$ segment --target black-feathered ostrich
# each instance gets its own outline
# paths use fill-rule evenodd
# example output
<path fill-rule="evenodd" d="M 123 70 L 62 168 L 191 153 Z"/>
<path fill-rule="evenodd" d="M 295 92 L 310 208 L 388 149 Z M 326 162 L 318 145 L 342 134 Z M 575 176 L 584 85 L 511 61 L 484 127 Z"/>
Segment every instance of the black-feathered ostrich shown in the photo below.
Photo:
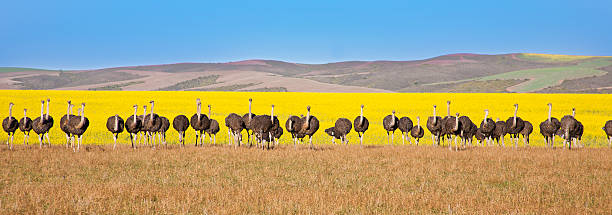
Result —
<path fill-rule="evenodd" d="M 169 119 L 163 116 L 159 116 L 159 117 L 161 121 L 161 126 L 159 130 L 158 131 L 164 145 L 164 147 L 167 147 L 166 137 L 166 133 L 169 129 L 170 128 L 170 124 Z"/>
<path fill-rule="evenodd" d="M 479 132 L 483 135 L 484 135 L 484 141 L 481 141 L 483 145 L 486 144 L 486 145 L 490 145 L 492 141 L 492 139 L 493 133 L 496 127 L 496 123 L 492 119 L 488 117 L 489 115 L 489 111 L 490 110 L 486 109 L 484 110 L 485 114 L 483 121 L 480 124 Z"/>
<path fill-rule="evenodd" d="M 431 135 L 432 143 L 440 145 L 440 139 L 442 128 L 442 119 L 441 117 L 436 115 L 436 105 L 433 105 L 433 116 L 428 117 L 426 126 L 429 131 L 430 131 Z"/>
<path fill-rule="evenodd" d="M 65 115 L 61 117 L 60 122 L 60 129 L 65 133 L 66 137 L 66 148 L 68 148 L 71 143 L 71 139 L 72 135 L 70 131 L 69 124 L 71 118 L 73 118 L 78 117 L 71 113 L 73 106 L 70 100 L 68 100 L 67 103 L 67 111 Z M 41 137 L 40 135 L 44 133 L 44 128 L 42 128 L 42 121 L 37 121 L 37 119 L 43 119 L 42 109 L 43 109 L 41 106 L 41 117 L 34 120 L 33 126 L 33 130 L 39 135 L 39 140 L 42 146 L 42 142 Z M 41 101 L 43 104 L 44 106 L 44 101 Z"/>
<path fill-rule="evenodd" d="M 245 129 L 247 133 L 247 143 L 249 144 L 249 148 L 252 144 L 252 138 L 251 140 L 252 132 L 252 126 L 251 122 L 256 115 L 252 113 L 252 98 L 249 98 L 249 112 L 243 115 L 242 118 L 243 121 L 245 126 Z"/>
<path fill-rule="evenodd" d="M 293 143 L 294 143 L 294 148 L 298 147 L 297 146 L 298 138 L 298 132 L 299 134 L 301 127 L 302 129 L 302 121 L 300 117 L 293 115 L 291 115 L 287 120 L 285 126 L 286 130 L 291 134 Z"/>
<path fill-rule="evenodd" d="M 546 147 L 550 146 L 552 149 L 554 145 L 554 136 L 561 126 L 560 122 L 557 118 L 551 117 L 552 108 L 552 104 L 548 102 L 548 115 L 547 119 L 540 123 L 539 128 L 540 128 L 540 132 L 545 139 Z"/>
<path fill-rule="evenodd" d="M 484 139 L 486 138 L 484 134 L 483 134 L 481 130 L 482 130 L 481 128 L 477 128 L 475 135 L 474 133 L 474 137 L 475 137 L 477 141 L 477 145 L 484 144 L 483 142 L 487 140 Z"/>
<path fill-rule="evenodd" d="M 569 149 L 571 149 L 572 143 L 572 138 L 578 133 L 579 129 L 578 121 L 575 118 L 572 113 L 572 115 L 566 115 L 562 117 L 560 122 L 561 126 L 558 132 L 564 139 L 563 145 L 564 149 L 566 145 L 569 141 Z"/>
<path fill-rule="evenodd" d="M 514 116 L 510 117 L 506 120 L 506 133 L 510 135 L 511 141 L 511 145 L 513 142 L 516 149 L 518 147 L 519 135 L 520 133 L 523 129 L 525 125 L 524 121 L 519 117 L 517 116 L 518 108 L 518 104 L 514 104 L 515 109 L 514 110 Z"/>
<path fill-rule="evenodd" d="M 210 121 L 208 117 L 204 114 L 201 113 L 201 101 L 198 97 L 196 100 L 197 109 L 197 113 L 192 116 L 190 122 L 191 123 L 191 127 L 195 130 L 196 134 L 196 139 L 195 146 L 198 146 L 198 140 L 200 140 L 200 145 L 204 144 L 203 143 L 204 138 L 203 133 L 210 125 Z"/>
<path fill-rule="evenodd" d="M 3 129 L 8 135 L 7 140 L 7 147 L 12 150 L 13 146 L 13 140 L 15 131 L 18 129 L 19 125 L 18 120 L 14 117 L 12 115 L 12 109 L 14 105 L 11 101 L 9 104 L 9 112 L 8 117 L 5 118 L 2 123 Z"/>
<path fill-rule="evenodd" d="M 189 120 L 186 116 L 181 114 L 175 117 L 172 124 L 174 129 L 178 132 L 179 136 L 179 144 L 184 147 L 185 135 L 186 130 L 189 128 Z"/>
<path fill-rule="evenodd" d="M 459 120 L 459 113 L 456 113 L 455 116 L 448 116 L 443 119 L 442 132 L 443 134 L 448 136 L 449 151 L 450 150 L 452 150 L 452 136 L 454 136 L 455 148 L 456 151 L 458 148 L 457 137 L 460 136 L 461 132 L 461 123 Z M 450 102 L 447 103 L 450 104 Z"/>
<path fill-rule="evenodd" d="M 451 115 L 450 107 L 451 101 L 446 101 L 447 107 L 447 116 L 443 117 L 441 121 L 441 127 L 440 138 L 444 143 L 445 139 L 449 144 L 449 149 L 451 149 L 452 142 L 451 139 L 453 134 L 454 122 L 456 117 Z"/>
<path fill-rule="evenodd" d="M 496 120 L 495 124 L 496 124 L 495 128 L 492 134 L 492 138 L 497 142 L 498 146 L 502 146 L 505 147 L 504 140 L 504 138 L 506 134 L 506 125 L 505 121 L 501 121 L 499 117 Z M 501 145 L 500 142 L 500 138 L 501 140 Z"/>
<path fill-rule="evenodd" d="M 125 130 L 129 133 L 132 146 L 133 149 L 137 148 L 136 147 L 134 143 L 135 142 L 139 132 L 141 131 L 142 127 L 142 119 L 139 117 L 137 115 L 138 106 L 133 104 L 134 112 L 133 116 L 128 117 L 125 121 Z"/>
<path fill-rule="evenodd" d="M 397 129 L 399 124 L 399 120 L 395 115 L 395 110 L 393 110 L 391 115 L 388 115 L 383 118 L 383 126 L 387 133 L 388 144 L 391 145 L 393 144 L 393 138 L 395 130 Z M 389 141 L 389 136 L 391 132 L 391 138 Z"/>
<path fill-rule="evenodd" d="M 49 114 L 49 105 L 50 99 L 47 99 L 47 109 L 46 116 L 43 112 L 45 100 L 41 100 L 41 116 L 33 120 L 33 129 L 37 134 L 39 138 L 40 148 L 42 148 L 43 143 L 46 136 L 47 142 L 47 143 L 50 147 L 50 139 L 48 134 L 50 130 L 53 126 L 53 119 Z"/>
<path fill-rule="evenodd" d="M 604 130 L 605 134 L 606 133 L 609 145 L 609 147 L 612 147 L 612 120 L 608 120 L 604 125 L 605 126 L 601 128 Z"/>
<path fill-rule="evenodd" d="M 152 144 L 152 148 L 155 149 L 156 145 L 155 136 L 156 133 L 160 132 L 162 124 L 161 118 L 158 115 L 154 113 L 154 101 L 150 101 L 150 113 L 144 116 L 143 125 L 143 126 L 147 132 L 147 135 L 149 140 Z"/>
<path fill-rule="evenodd" d="M 76 151 L 80 151 L 80 146 L 82 143 L 82 136 L 86 131 L 89 125 L 89 122 L 88 118 L 84 116 L 84 113 L 85 103 L 81 103 L 80 113 L 80 117 L 71 117 L 68 123 L 68 127 L 70 131 L 71 134 L 75 136 L 75 139 L 79 140 L 78 141 L 78 145 Z M 73 146 L 73 151 L 75 151 L 74 147 L 74 143 Z"/>
<path fill-rule="evenodd" d="M 269 141 L 272 141 L 271 134 L 270 132 L 273 126 L 274 106 L 275 105 L 271 105 L 271 115 L 259 115 L 252 119 L 251 123 L 253 132 L 257 140 L 257 147 L 261 146 L 262 149 L 266 149 L 264 148 L 270 149 L 270 146 Z"/>
<path fill-rule="evenodd" d="M 410 131 L 410 135 L 415 139 L 416 146 L 417 145 L 418 147 L 419 141 L 424 135 L 424 130 L 420 125 L 420 118 L 418 115 L 416 118 L 417 122 L 416 126 L 413 126 Z M 401 125 L 401 121 L 400 119 L 400 123 Z"/>
<path fill-rule="evenodd" d="M 141 122 L 141 126 L 140 131 L 138 135 L 138 145 L 142 146 L 147 144 L 147 135 L 148 131 L 146 126 L 145 128 L 145 118 L 147 115 L 147 105 L 143 105 L 143 113 L 142 115 L 138 115 L 137 117 Z"/>
<path fill-rule="evenodd" d="M 235 149 L 236 148 L 240 145 L 241 137 L 241 131 L 246 128 L 245 127 L 244 122 L 242 119 L 242 117 L 235 113 L 230 113 L 225 119 L 225 124 L 227 128 L 228 126 L 228 141 L 229 145 L 232 145 L 232 140 L 234 144 Z"/>
<path fill-rule="evenodd" d="M 346 137 L 352 128 L 352 125 L 349 119 L 345 118 L 340 118 L 336 120 L 334 127 L 329 128 L 324 131 L 329 135 L 333 137 L 332 141 L 335 145 L 335 139 L 339 139 L 341 142 L 341 144 L 348 144 L 349 141 Z"/>
<path fill-rule="evenodd" d="M 583 147 L 581 143 L 580 144 L 581 138 L 582 136 L 584 131 L 584 127 L 582 123 L 578 120 L 577 120 L 575 116 L 576 112 L 575 108 L 572 108 L 572 116 L 576 119 L 577 123 L 578 130 L 575 133 L 572 137 L 573 139 L 574 137 L 575 145 L 576 146 Z"/>
<path fill-rule="evenodd" d="M 301 122 L 302 127 L 297 135 L 298 138 L 301 139 L 305 137 L 305 136 L 309 136 L 309 144 L 310 149 L 314 149 L 313 140 L 312 142 L 312 137 L 316 132 L 319 128 L 319 120 L 314 116 L 310 114 L 311 107 L 307 105 L 307 113 L 306 117 L 301 118 L 302 124 Z"/>
<path fill-rule="evenodd" d="M 402 134 L 402 143 L 404 146 L 405 142 L 406 137 L 411 145 L 412 143 L 412 142 L 410 138 L 410 134 L 412 127 L 413 129 L 413 124 L 412 120 L 408 117 L 402 117 L 399 119 L 398 128 Z"/>
<path fill-rule="evenodd" d="M 471 147 L 471 137 L 476 133 L 476 129 L 477 129 L 475 125 L 468 116 L 463 115 L 459 117 L 460 127 L 459 129 L 462 145 L 464 147 L 469 144 Z"/>
<path fill-rule="evenodd" d="M 208 105 L 210 124 L 208 128 L 204 131 L 209 135 L 210 141 L 211 143 L 216 144 L 216 135 L 219 131 L 220 129 L 218 121 L 214 119 L 212 119 L 211 105 Z"/>
<path fill-rule="evenodd" d="M 363 146 L 363 137 L 366 130 L 367 132 L 367 130 L 369 126 L 369 122 L 367 118 L 363 116 L 363 112 L 364 106 L 362 103 L 361 107 L 361 111 L 360 114 L 361 115 L 356 117 L 353 123 L 354 125 L 354 129 L 357 133 L 360 139 L 360 146 Z"/>
<path fill-rule="evenodd" d="M 523 137 L 524 142 L 524 146 L 528 147 L 529 145 L 529 137 L 530 135 L 533 131 L 533 126 L 529 121 L 525 120 L 524 121 L 524 126 L 520 133 Z"/>
<path fill-rule="evenodd" d="M 28 142 L 29 134 L 32 129 L 32 119 L 27 116 L 27 109 L 24 109 L 24 117 L 19 120 L 19 127 L 20 131 L 24 133 L 24 145 L 28 146 Z"/>
<path fill-rule="evenodd" d="M 115 115 L 108 118 L 106 123 L 106 127 L 108 131 L 112 133 L 114 141 L 113 150 L 117 149 L 116 148 L 118 135 L 123 132 L 124 128 L 124 120 L 116 114 Z"/>
<path fill-rule="evenodd" d="M 274 142 L 275 146 L 276 146 L 280 145 L 279 140 L 283 133 L 283 130 L 279 120 L 277 116 L 273 116 L 273 125 L 270 132 L 271 134 L 272 139 Z"/>

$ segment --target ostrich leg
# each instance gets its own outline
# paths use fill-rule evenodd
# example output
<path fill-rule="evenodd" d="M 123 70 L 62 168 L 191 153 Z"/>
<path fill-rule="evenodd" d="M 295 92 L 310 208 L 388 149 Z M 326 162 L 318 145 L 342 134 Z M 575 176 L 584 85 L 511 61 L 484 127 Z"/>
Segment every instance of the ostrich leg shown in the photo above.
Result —
<path fill-rule="evenodd" d="M 50 140 L 48 132 L 44 134 L 44 137 L 46 137 L 49 148 L 51 145 Z"/>
<path fill-rule="evenodd" d="M 360 146 L 363 147 L 363 137 L 365 134 L 364 133 L 360 135 Z"/>
<path fill-rule="evenodd" d="M 609 138 L 609 147 L 612 147 L 612 136 L 610 137 Z"/>
<path fill-rule="evenodd" d="M 391 135 L 391 145 L 394 145 L 394 132 L 392 132 Z"/>
<path fill-rule="evenodd" d="M 406 133 L 402 132 L 402 145 L 405 145 L 405 134 Z"/>
<path fill-rule="evenodd" d="M 39 148 L 42 148 L 43 137 L 39 134 L 38 133 L 39 144 Z M 7 147 L 8 145 L 8 138 L 7 140 Z M 9 136 L 10 138 L 10 135 Z"/>
<path fill-rule="evenodd" d="M 11 151 L 13 149 L 13 145 L 14 133 L 10 135 L 10 147 L 9 147 Z"/>
<path fill-rule="evenodd" d="M 116 148 L 117 142 L 117 137 L 114 133 L 113 136 L 114 141 L 113 150 L 117 149 Z"/>

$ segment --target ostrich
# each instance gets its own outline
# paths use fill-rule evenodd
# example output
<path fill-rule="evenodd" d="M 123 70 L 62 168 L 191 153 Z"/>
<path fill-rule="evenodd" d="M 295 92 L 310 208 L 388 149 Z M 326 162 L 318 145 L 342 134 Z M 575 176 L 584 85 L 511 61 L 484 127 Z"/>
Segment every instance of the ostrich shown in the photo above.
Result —
<path fill-rule="evenodd" d="M 71 100 L 67 101 L 68 106 L 67 109 L 67 113 L 63 116 L 61 117 L 60 122 L 60 129 L 65 133 L 66 137 L 66 149 L 69 146 L 71 138 L 71 134 L 69 126 L 70 118 L 74 118 L 77 116 L 73 115 L 72 115 L 71 111 L 73 106 L 70 101 Z M 34 120 L 34 128 L 33 128 L 36 133 L 39 134 L 39 142 L 40 140 L 40 134 L 44 133 L 43 132 L 41 127 L 41 129 L 37 129 L 37 125 L 42 127 L 42 121 L 37 122 L 38 118 Z M 44 118 L 43 117 L 42 110 L 42 106 L 41 109 L 41 115 L 40 119 Z M 44 106 L 44 101 L 41 101 L 43 104 Z M 38 131 L 37 130 L 40 130 L 40 132 Z M 42 146 L 42 141 L 41 144 Z"/>
<path fill-rule="evenodd" d="M 489 113 L 489 109 L 485 109 L 485 115 L 483 120 L 480 124 L 480 130 L 479 132 L 485 137 L 484 141 L 479 141 L 483 144 L 489 145 L 490 143 L 489 141 L 493 142 L 492 141 L 491 137 L 496 127 L 496 123 L 490 118 L 488 118 Z"/>
<path fill-rule="evenodd" d="M 419 142 L 419 141 L 424 135 L 424 130 L 420 125 L 420 117 L 418 116 L 416 117 L 417 123 L 417 125 L 411 128 L 410 133 L 411 136 L 415 139 L 417 147 Z M 401 125 L 401 121 L 400 119 L 400 123 Z"/>
<path fill-rule="evenodd" d="M 252 133 L 250 132 L 253 130 L 252 127 L 251 122 L 256 115 L 252 113 L 252 98 L 249 98 L 249 111 L 248 113 L 243 115 L 242 118 L 243 121 L 245 126 L 245 129 L 247 133 L 247 143 L 249 144 L 249 148 L 250 147 L 252 143 L 250 142 L 252 141 L 251 138 Z"/>
<path fill-rule="evenodd" d="M 569 142 L 569 149 L 571 149 L 571 144 L 572 138 L 577 132 L 579 128 L 578 127 L 578 122 L 574 117 L 573 115 L 566 115 L 560 119 L 562 120 L 560 121 L 561 125 L 560 129 L 558 130 L 558 134 L 564 138 L 563 147 L 565 148 L 567 142 Z"/>
<path fill-rule="evenodd" d="M 189 120 L 186 116 L 181 114 L 175 117 L 172 124 L 174 129 L 178 132 L 179 136 L 179 144 L 183 144 L 181 145 L 184 146 L 185 132 L 189 127 Z"/>
<path fill-rule="evenodd" d="M 332 141 L 332 143 L 336 144 L 335 141 L 335 139 L 340 139 L 343 137 L 339 134 L 341 133 L 335 132 L 334 127 L 330 127 L 324 130 L 324 132 L 330 136 Z"/>
<path fill-rule="evenodd" d="M 46 130 L 45 134 L 44 132 L 44 137 L 46 137 L 48 145 L 50 146 L 51 145 L 49 136 L 49 132 L 51 128 L 52 128 L 54 123 L 54 119 L 50 116 L 49 111 L 50 113 L 49 106 L 50 100 L 51 99 L 47 98 L 46 107 L 46 113 L 45 118 L 43 123 Z"/>
<path fill-rule="evenodd" d="M 606 133 L 609 145 L 609 147 L 612 147 L 612 120 L 608 120 L 604 125 L 605 126 L 601 128 L 604 130 L 605 134 Z"/>
<path fill-rule="evenodd" d="M 231 145 L 233 140 L 236 149 L 239 146 L 241 138 L 241 131 L 246 128 L 245 127 L 244 120 L 243 122 L 242 117 L 235 113 L 230 113 L 225 119 L 225 124 L 227 128 L 228 126 L 228 131 L 229 145 Z"/>
<path fill-rule="evenodd" d="M 272 138 L 274 141 L 275 146 L 276 146 L 280 145 L 279 140 L 283 133 L 284 133 L 281 124 L 280 126 L 280 122 L 277 116 L 273 116 L 273 125 L 271 131 L 270 130 Z"/>
<path fill-rule="evenodd" d="M 311 115 L 310 112 L 311 107 L 307 105 L 307 115 L 301 119 L 302 123 L 301 122 L 302 128 L 301 126 L 300 131 L 297 136 L 299 139 L 306 137 L 304 136 L 309 136 L 309 144 L 310 149 L 314 149 L 312 138 L 312 137 L 316 132 L 319 128 L 319 121 L 316 117 Z"/>
<path fill-rule="evenodd" d="M 113 150 L 117 149 L 116 148 L 118 135 L 123 132 L 124 128 L 124 120 L 116 114 L 117 115 L 112 116 L 107 119 L 106 126 L 107 130 L 111 132 L 113 136 L 114 141 Z"/>
<path fill-rule="evenodd" d="M 582 147 L 582 144 L 580 144 L 581 138 L 583 134 L 584 130 L 584 127 L 582 123 L 576 119 L 577 123 L 577 130 L 573 136 L 572 138 L 573 138 L 575 142 L 575 146 L 579 146 Z M 575 119 L 575 108 L 572 108 L 572 115 Z"/>
<path fill-rule="evenodd" d="M 441 124 L 442 119 L 441 117 L 436 115 L 436 105 L 433 105 L 433 116 L 428 117 L 426 126 L 429 131 L 430 131 L 431 135 L 432 143 L 437 143 L 439 146 L 440 142 L 440 137 L 442 129 L 442 127 L 441 129 L 442 123 Z"/>
<path fill-rule="evenodd" d="M 166 133 L 170 126 L 170 123 L 168 118 L 161 116 L 159 116 L 161 123 L 160 129 L 158 131 L 160 132 L 161 138 L 165 147 L 167 147 L 167 143 L 165 137 L 166 139 Z"/>
<path fill-rule="evenodd" d="M 31 118 L 27 117 L 27 109 L 24 109 L 24 117 L 19 120 L 19 128 L 24 134 L 24 145 L 28 145 L 28 142 L 29 134 L 32 129 L 32 122 Z"/>
<path fill-rule="evenodd" d="M 514 110 L 514 115 L 513 117 L 509 117 L 506 121 L 506 130 L 505 128 L 506 133 L 510 135 L 511 140 L 511 144 L 514 143 L 516 149 L 518 147 L 518 143 L 519 133 L 523 130 L 524 126 L 525 125 L 523 120 L 519 117 L 517 117 L 518 105 L 519 104 L 514 104 L 515 109 Z"/>
<path fill-rule="evenodd" d="M 137 116 L 137 112 L 138 106 L 133 104 L 134 112 L 133 116 L 128 117 L 125 122 L 125 130 L 129 133 L 132 146 L 133 149 L 137 148 L 134 144 L 138 135 L 142 128 L 142 120 L 141 118 Z"/>
<path fill-rule="evenodd" d="M 485 134 L 482 133 L 482 128 L 477 128 L 475 135 L 474 133 L 474 137 L 475 137 L 477 141 L 477 145 L 481 145 L 479 144 L 484 143 L 486 136 L 485 138 Z"/>
<path fill-rule="evenodd" d="M 545 139 L 546 147 L 550 146 L 552 148 L 554 145 L 554 136 L 555 134 L 559 129 L 561 125 L 560 121 L 557 118 L 551 117 L 552 105 L 551 103 L 548 103 L 548 118 L 539 124 L 540 132 Z"/>
<path fill-rule="evenodd" d="M 300 117 L 293 115 L 291 115 L 287 120 L 285 126 L 286 130 L 291 134 L 295 149 L 297 146 L 296 144 L 298 140 L 297 136 L 299 132 L 302 127 L 302 121 Z"/>
<path fill-rule="evenodd" d="M 412 127 L 413 129 L 413 124 L 412 120 L 408 117 L 402 117 L 399 119 L 398 128 L 402 134 L 402 143 L 404 146 L 405 142 L 406 137 L 411 145 L 412 143 L 410 138 L 410 134 Z"/>
<path fill-rule="evenodd" d="M 528 147 L 529 145 L 529 137 L 530 135 L 533 131 L 533 126 L 529 121 L 525 120 L 524 121 L 524 127 L 520 132 L 521 135 L 523 135 L 524 145 Z"/>
<path fill-rule="evenodd" d="M 89 121 L 87 117 L 84 116 L 84 113 L 85 103 L 81 103 L 80 116 L 79 118 L 75 117 L 69 119 L 68 126 L 71 134 L 75 136 L 76 139 L 78 139 L 78 145 L 76 151 L 80 150 L 80 146 L 82 143 L 82 136 L 86 131 L 89 125 Z M 73 145 L 73 152 L 74 150 L 74 143 Z"/>
<path fill-rule="evenodd" d="M 337 134 L 340 138 L 339 139 L 341 140 L 341 144 L 348 144 L 349 141 L 348 140 L 346 137 L 348 133 L 350 133 L 351 128 L 352 130 L 352 125 L 349 119 L 345 118 L 340 118 L 335 122 L 335 126 L 333 128 L 333 133 Z"/>
<path fill-rule="evenodd" d="M 144 143 L 145 146 L 147 144 L 147 140 L 148 140 L 146 135 L 148 131 L 146 127 L 145 126 L 145 118 L 147 115 L 147 105 L 143 105 L 143 115 L 138 115 L 137 118 L 138 119 L 141 121 L 141 126 L 140 131 L 138 135 L 138 143 L 141 147 Z"/>
<path fill-rule="evenodd" d="M 492 134 L 493 139 L 497 142 L 498 146 L 500 145 L 499 141 L 501 140 L 501 146 L 505 147 L 504 140 L 504 138 L 506 134 L 506 124 L 503 120 L 502 122 L 499 117 L 496 120 L 495 124 L 496 124 L 495 128 Z"/>
<path fill-rule="evenodd" d="M 149 103 L 151 104 L 151 109 L 149 114 L 144 116 L 143 125 L 144 129 L 147 133 L 147 137 L 149 138 L 149 142 L 152 142 L 152 148 L 155 149 L 155 134 L 160 131 L 162 125 L 162 121 L 158 115 L 154 113 L 154 101 L 150 101 Z"/>
<path fill-rule="evenodd" d="M 203 132 L 210 126 L 210 120 L 206 114 L 202 114 L 202 103 L 199 98 L 197 100 L 196 98 L 197 112 L 192 116 L 191 117 L 191 126 L 196 133 L 196 137 L 195 146 L 198 146 L 198 140 L 200 140 L 200 147 L 204 142 L 204 136 Z"/>
<path fill-rule="evenodd" d="M 455 116 L 451 116 L 450 106 L 451 102 L 447 100 L 447 116 L 445 116 L 441 121 L 441 125 L 440 138 L 443 142 L 446 138 L 449 143 L 449 149 L 451 149 L 451 138 L 453 134 L 454 125 L 455 119 L 456 121 Z"/>
<path fill-rule="evenodd" d="M 41 115 L 33 120 L 32 124 L 34 132 L 38 135 L 39 139 L 39 147 L 42 148 L 45 136 L 47 137 L 47 141 L 50 147 L 50 142 L 49 138 L 48 133 L 50 129 L 53 125 L 53 118 L 49 116 L 48 103 L 48 102 L 47 103 L 47 113 L 45 116 L 44 112 L 45 100 L 41 100 Z M 49 99 L 47 101 L 51 101 Z"/>
<path fill-rule="evenodd" d="M 11 101 L 9 104 L 9 116 L 4 119 L 2 124 L 3 128 L 4 131 L 8 134 L 7 141 L 7 147 L 12 150 L 14 134 L 17 129 L 18 129 L 19 125 L 19 124 L 16 118 L 12 116 L 12 109 L 14 105 Z"/>
<path fill-rule="evenodd" d="M 454 138 L 455 146 L 455 150 L 457 150 L 457 138 L 461 133 L 461 123 L 459 120 L 459 113 L 456 113 L 455 116 L 448 116 L 443 119 L 442 132 L 443 134 L 448 136 L 449 146 L 449 150 L 452 150 L 452 145 L 451 140 L 453 135 L 455 136 Z M 450 102 L 447 103 L 450 104 Z"/>
<path fill-rule="evenodd" d="M 366 130 L 367 132 L 367 130 L 369 126 L 369 122 L 367 118 L 363 116 L 363 112 L 364 106 L 362 103 L 361 108 L 360 116 L 356 117 L 353 123 L 354 125 L 354 129 L 357 133 L 360 139 L 360 146 L 363 146 L 363 137 Z"/>
<path fill-rule="evenodd" d="M 267 149 L 270 149 L 270 145 L 268 141 L 272 140 L 270 132 L 273 126 L 274 117 L 274 105 L 272 105 L 271 108 L 271 115 L 259 115 L 252 119 L 251 123 L 252 125 L 252 129 L 256 137 L 257 141 L 257 147 L 261 146 L 262 149 L 266 149 L 263 147 L 267 145 Z"/>
<path fill-rule="evenodd" d="M 395 110 L 393 110 L 391 115 L 388 115 L 383 118 L 383 126 L 387 133 L 388 140 L 388 144 L 393 144 L 393 136 L 396 129 L 398 128 L 399 120 L 395 115 Z M 391 131 L 391 138 L 389 143 L 389 134 Z"/>
<path fill-rule="evenodd" d="M 469 143 L 471 146 L 471 138 L 476 131 L 476 127 L 469 117 L 464 115 L 459 117 L 460 125 L 459 131 L 462 143 L 464 147 Z"/>
<path fill-rule="evenodd" d="M 209 134 L 209 138 L 211 138 L 211 142 L 214 144 L 216 144 L 216 135 L 219 131 L 220 130 L 218 121 L 217 121 L 214 119 L 212 119 L 211 105 L 208 105 L 209 110 L 210 124 L 208 128 L 204 131 Z"/>

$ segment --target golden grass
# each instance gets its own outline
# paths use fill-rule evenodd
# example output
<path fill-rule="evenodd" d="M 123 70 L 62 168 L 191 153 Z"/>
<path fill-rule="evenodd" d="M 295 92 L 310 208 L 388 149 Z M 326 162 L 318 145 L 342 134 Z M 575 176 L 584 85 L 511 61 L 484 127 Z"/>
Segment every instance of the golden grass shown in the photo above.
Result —
<path fill-rule="evenodd" d="M 224 146 L 186 147 L 154 150 L 143 148 L 133 151 L 124 146 L 115 151 L 109 146 L 89 146 L 82 153 L 75 153 L 60 146 L 26 149 L 21 145 L 15 150 L 0 149 L 0 214 L 72 214 L 77 213 L 146 214 L 154 213 L 173 214 L 197 213 L 222 214 L 254 213 L 263 214 L 313 213 L 318 214 L 404 214 L 408 212 L 420 214 L 445 213 L 476 214 L 612 214 L 612 150 L 606 148 L 569 150 L 536 148 L 506 149 L 495 147 L 471 148 L 465 151 L 451 152 L 444 148 L 428 146 L 413 147 L 383 146 L 370 146 L 362 149 L 357 146 L 322 146 L 317 152 L 301 147 L 297 150 L 286 146 L 270 151 L 243 148 L 235 149 Z"/>

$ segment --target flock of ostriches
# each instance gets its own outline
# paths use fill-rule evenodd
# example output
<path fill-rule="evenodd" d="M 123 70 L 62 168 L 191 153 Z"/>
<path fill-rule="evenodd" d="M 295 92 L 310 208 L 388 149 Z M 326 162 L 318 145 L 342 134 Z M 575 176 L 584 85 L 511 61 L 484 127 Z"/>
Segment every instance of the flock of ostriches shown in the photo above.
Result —
<path fill-rule="evenodd" d="M 533 130 L 533 124 L 517 116 L 518 104 L 514 104 L 514 114 L 505 121 L 488 119 L 488 110 L 484 110 L 485 116 L 479 127 L 467 116 L 451 115 L 450 108 L 451 101 L 447 101 L 447 115 L 443 117 L 436 115 L 436 105 L 433 106 L 433 116 L 428 117 L 426 127 L 431 134 L 432 143 L 444 146 L 445 139 L 450 150 L 454 139 L 454 148 L 472 146 L 472 140 L 476 137 L 476 145 L 494 145 L 493 140 L 500 146 L 505 146 L 504 138 L 507 133 L 516 148 L 521 135 L 525 146 L 529 146 L 529 136 Z M 278 140 L 284 132 L 279 120 L 274 114 L 274 105 L 271 105 L 271 115 L 257 115 L 251 112 L 252 99 L 249 99 L 249 112 L 241 116 L 232 112 L 224 119 L 228 130 L 228 144 L 238 148 L 242 142 L 242 129 L 248 134 L 247 143 L 250 148 L 254 142 L 258 148 L 269 149 L 278 145 Z M 142 143 L 155 148 L 157 139 L 158 145 L 162 144 L 166 145 L 165 134 L 170 126 L 169 119 L 154 113 L 154 101 L 150 101 L 150 112 L 147 114 L 147 105 L 143 106 L 143 115 L 137 115 L 138 106 L 134 105 L 134 114 L 124 119 L 116 115 L 109 117 L 106 124 L 107 129 L 112 133 L 114 140 L 113 150 L 117 147 L 117 136 L 125 130 L 130 136 L 132 148 L 136 148 L 135 142 Z M 24 117 L 19 120 L 12 116 L 13 103 L 9 103 L 9 116 L 4 119 L 2 124 L 4 131 L 8 133 L 7 146 L 12 150 L 14 134 L 18 129 L 24 133 L 24 143 L 26 146 L 31 129 L 38 135 L 40 147 L 46 142 L 50 146 L 49 131 L 54 125 L 54 119 L 49 114 L 49 99 L 41 101 L 41 115 L 33 120 L 27 116 L 27 109 L 24 109 Z M 548 103 L 548 116 L 540 125 L 540 133 L 544 136 L 547 147 L 553 147 L 555 135 L 563 138 L 563 149 L 567 145 L 570 150 L 573 144 L 579 146 L 584 127 L 575 117 L 575 109 L 571 109 L 573 114 L 564 116 L 559 120 L 551 116 L 552 104 Z M 196 99 L 197 111 L 190 119 L 184 115 L 178 115 L 173 119 L 172 126 L 179 134 L 179 143 L 185 146 L 185 133 L 190 126 L 195 130 L 195 146 L 202 146 L 205 140 L 205 134 L 209 135 L 211 143 L 216 144 L 216 135 L 219 131 L 219 123 L 211 117 L 211 106 L 208 104 L 209 112 L 208 116 L 201 113 L 202 100 Z M 82 142 L 82 137 L 89 125 L 89 121 L 85 114 L 85 103 L 82 103 L 76 116 L 70 113 L 74 105 L 68 100 L 67 113 L 61 117 L 59 125 L 66 137 L 66 147 L 72 147 L 73 151 L 79 150 Z M 409 117 L 398 118 L 393 111 L 383 118 L 383 126 L 387 133 L 388 144 L 393 144 L 393 134 L 398 128 L 401 132 L 403 144 L 407 140 L 412 144 L 410 136 L 414 138 L 416 146 L 424 134 L 424 129 L 420 124 L 420 117 L 416 116 L 416 126 Z M 285 129 L 291 134 L 294 147 L 308 136 L 309 148 L 313 148 L 312 138 L 319 128 L 318 118 L 310 114 L 310 106 L 306 106 L 306 116 L 290 115 L 285 124 Z M 353 124 L 348 118 L 339 118 L 332 127 L 324 131 L 332 137 L 332 142 L 338 139 L 344 144 L 348 144 L 347 134 L 353 129 L 357 132 L 362 146 L 364 134 L 368 129 L 370 123 L 363 113 L 364 106 L 361 104 L 361 114 L 354 119 Z M 612 120 L 608 120 L 603 127 L 610 145 L 612 141 Z M 46 101 L 46 115 L 44 111 Z M 458 147 L 458 138 L 461 142 Z"/>

